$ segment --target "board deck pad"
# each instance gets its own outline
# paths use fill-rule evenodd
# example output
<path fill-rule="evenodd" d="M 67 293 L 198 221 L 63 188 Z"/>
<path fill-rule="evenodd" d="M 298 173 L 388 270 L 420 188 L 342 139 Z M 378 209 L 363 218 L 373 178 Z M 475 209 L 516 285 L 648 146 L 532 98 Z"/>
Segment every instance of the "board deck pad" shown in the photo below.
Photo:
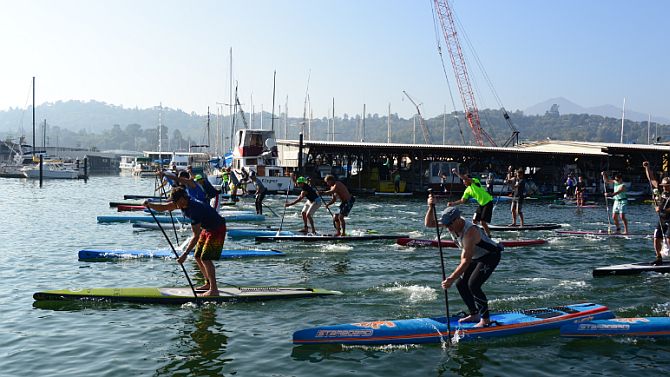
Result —
<path fill-rule="evenodd" d="M 420 318 L 397 320 L 370 321 L 328 326 L 322 326 L 296 331 L 293 335 L 293 343 L 298 344 L 350 344 L 354 345 L 443 343 L 447 341 L 448 333 L 447 321 L 446 317 L 436 317 L 434 318 Z M 563 325 L 588 320 L 614 318 L 614 314 L 605 306 L 592 303 L 582 303 L 563 306 L 504 312 L 491 312 L 491 320 L 496 322 L 492 326 L 481 328 L 475 328 L 473 323 L 458 324 L 458 316 L 452 316 L 449 321 L 452 333 L 458 331 L 460 339 L 465 340 L 499 337 L 548 330 L 557 330 Z"/>
<path fill-rule="evenodd" d="M 409 238 L 398 238 L 396 241 L 397 244 L 403 246 L 426 247 L 438 247 L 440 244 L 444 247 L 449 247 L 453 248 L 457 247 L 456 243 L 452 240 L 448 240 L 442 239 L 440 243 L 436 240 Z M 496 241 L 506 247 L 520 247 L 538 245 L 546 244 L 548 241 L 541 239 L 528 239 L 526 240 L 520 239 L 518 240 L 508 240 Z"/>
<path fill-rule="evenodd" d="M 601 230 L 595 231 L 575 231 L 559 230 L 554 231 L 558 234 L 567 235 L 582 235 L 587 236 L 591 235 L 598 236 L 611 237 L 624 238 L 628 237 L 635 238 L 642 238 L 651 237 L 651 234 L 641 233 L 633 233 L 625 234 L 614 232 L 615 231 L 610 232 Z"/>
<path fill-rule="evenodd" d="M 491 231 L 516 231 L 539 230 L 551 230 L 561 228 L 561 224 L 549 223 L 541 223 L 539 224 L 527 224 L 523 226 L 497 225 L 489 224 L 488 226 Z"/>
<path fill-rule="evenodd" d="M 170 249 L 160 250 L 116 250 L 94 249 L 84 249 L 78 251 L 78 256 L 79 260 L 104 260 L 113 259 L 165 258 L 175 258 L 174 252 Z M 224 249 L 221 253 L 220 259 L 250 258 L 255 257 L 285 256 L 284 252 L 268 249 Z"/>
<path fill-rule="evenodd" d="M 190 287 L 140 288 L 89 288 L 66 290 L 53 290 L 37 292 L 32 297 L 37 301 L 52 301 L 75 300 L 125 302 L 159 304 L 182 304 L 190 302 L 218 302 L 241 301 L 254 301 L 276 299 L 303 298 L 330 295 L 339 295 L 341 292 L 316 288 L 298 287 L 226 287 L 219 287 L 219 296 L 201 297 L 195 298 Z"/>
<path fill-rule="evenodd" d="M 594 277 L 617 275 L 632 275 L 647 272 L 666 273 L 670 273 L 670 261 L 663 261 L 662 265 L 655 266 L 650 262 L 644 262 L 632 263 L 616 265 L 594 268 L 592 272 Z"/>
<path fill-rule="evenodd" d="M 619 318 L 596 320 L 580 323 L 574 323 L 562 326 L 560 330 L 561 336 L 568 337 L 611 337 L 615 336 L 638 337 L 670 337 L 670 317 L 643 317 L 639 318 Z"/>

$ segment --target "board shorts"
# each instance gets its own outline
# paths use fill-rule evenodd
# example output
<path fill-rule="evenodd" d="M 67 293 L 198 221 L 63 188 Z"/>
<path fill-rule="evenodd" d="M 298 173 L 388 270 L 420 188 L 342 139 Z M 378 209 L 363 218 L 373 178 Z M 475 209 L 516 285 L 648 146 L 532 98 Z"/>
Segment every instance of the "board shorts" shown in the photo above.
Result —
<path fill-rule="evenodd" d="M 662 223 L 658 221 L 656 228 L 654 232 L 654 238 L 659 239 L 666 238 L 670 238 L 670 234 L 668 234 L 669 226 L 669 222 L 667 221 L 663 221 Z"/>
<path fill-rule="evenodd" d="M 511 202 L 511 210 L 515 210 L 515 207 L 518 213 L 522 213 L 522 209 L 524 201 L 524 198 L 522 197 L 518 197 L 520 198 L 513 198 Z"/>
<path fill-rule="evenodd" d="M 483 221 L 487 223 L 490 223 L 492 218 L 493 208 L 493 201 L 489 201 L 488 203 L 482 206 L 482 205 L 479 206 L 476 211 L 473 220 L 473 222 L 478 222 Z"/>
<path fill-rule="evenodd" d="M 345 201 L 342 202 L 339 207 L 340 211 L 339 212 L 341 216 L 348 216 L 354 204 L 355 200 L 356 199 L 352 196 L 349 200 L 345 202 Z"/>
<path fill-rule="evenodd" d="M 317 199 L 313 202 L 307 200 L 303 207 L 301 213 L 305 214 L 308 216 L 312 216 L 321 205 L 321 199 Z"/>
<path fill-rule="evenodd" d="M 203 229 L 196 245 L 195 252 L 195 258 L 199 258 L 203 260 L 219 260 L 221 255 L 226 235 L 226 225 L 224 224 L 212 231 Z"/>
<path fill-rule="evenodd" d="M 613 206 L 613 213 L 625 214 L 626 212 L 627 204 L 627 200 L 615 200 Z"/>

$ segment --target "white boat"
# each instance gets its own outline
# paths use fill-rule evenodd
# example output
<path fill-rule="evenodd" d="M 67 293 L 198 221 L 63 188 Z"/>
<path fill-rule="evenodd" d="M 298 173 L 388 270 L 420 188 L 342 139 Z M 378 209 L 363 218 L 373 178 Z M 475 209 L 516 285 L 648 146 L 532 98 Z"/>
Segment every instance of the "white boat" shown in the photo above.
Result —
<path fill-rule="evenodd" d="M 121 172 L 131 172 L 134 170 L 136 163 L 136 157 L 134 156 L 130 156 L 124 155 L 120 157 L 120 161 L 119 166 Z"/>
<path fill-rule="evenodd" d="M 77 179 L 79 176 L 79 172 L 74 166 L 67 166 L 61 161 L 44 161 L 43 164 L 42 175 L 43 179 Z M 40 169 L 39 164 L 24 167 L 22 170 L 25 176 L 30 179 L 39 179 L 40 175 Z"/>
<path fill-rule="evenodd" d="M 289 186 L 293 187 L 290 176 L 283 176 L 284 169 L 278 164 L 278 154 L 275 139 L 274 131 L 268 130 L 259 130 L 243 129 L 236 132 L 235 139 L 235 145 L 233 151 L 233 157 L 232 168 L 238 178 L 242 178 L 241 174 L 242 168 L 249 173 L 255 172 L 263 185 L 271 192 L 277 192 L 286 191 Z M 250 190 L 255 190 L 255 186 L 251 183 L 246 187 Z"/>

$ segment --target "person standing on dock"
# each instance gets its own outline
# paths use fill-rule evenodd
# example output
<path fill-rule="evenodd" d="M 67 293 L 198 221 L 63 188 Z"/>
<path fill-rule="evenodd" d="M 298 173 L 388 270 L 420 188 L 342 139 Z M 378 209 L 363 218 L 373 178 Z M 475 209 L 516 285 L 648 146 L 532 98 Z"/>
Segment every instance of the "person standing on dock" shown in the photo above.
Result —
<path fill-rule="evenodd" d="M 524 227 L 524 217 L 522 208 L 523 206 L 525 191 L 526 182 L 524 178 L 524 173 L 523 169 L 518 169 L 514 177 L 510 182 L 512 189 L 510 196 L 512 196 L 511 207 L 511 212 L 513 221 L 510 226 L 517 226 L 517 214 L 520 221 L 520 226 Z"/>
<path fill-rule="evenodd" d="M 447 207 L 442 213 L 439 220 L 439 224 L 435 224 L 435 208 L 433 195 L 428 196 L 428 210 L 425 217 L 425 226 L 430 227 L 444 226 L 455 237 L 455 242 L 462 251 L 459 265 L 454 270 L 441 284 L 446 291 L 455 282 L 459 293 L 469 310 L 469 315 L 459 320 L 459 322 L 476 322 L 475 327 L 487 327 L 491 324 L 488 304 L 488 300 L 481 288 L 499 264 L 503 247 L 488 237 L 482 228 L 476 226 L 471 222 L 462 218 L 460 210 L 455 207 Z"/>
<path fill-rule="evenodd" d="M 474 198 L 479 205 L 476 211 L 473 221 L 477 225 L 481 224 L 485 231 L 486 235 L 490 237 L 490 231 L 488 225 L 491 222 L 493 209 L 493 197 L 482 186 L 479 180 L 471 177 L 467 174 L 460 174 L 455 168 L 452 169 L 452 173 L 458 176 L 463 182 L 466 188 L 461 199 L 447 203 L 448 207 L 459 205 L 467 202 L 470 198 Z"/>
<path fill-rule="evenodd" d="M 251 171 L 250 179 L 255 186 L 255 207 L 257 215 L 263 215 L 263 200 L 265 199 L 267 192 L 267 188 L 263 184 L 254 171 Z"/>
<path fill-rule="evenodd" d="M 195 248 L 195 259 L 199 269 L 205 278 L 205 284 L 195 289 L 207 291 L 200 296 L 219 296 L 219 291 L 217 286 L 215 266 L 213 260 L 219 260 L 226 235 L 226 220 L 219 215 L 215 209 L 204 203 L 190 197 L 184 188 L 178 187 L 171 191 L 169 202 L 164 204 L 152 203 L 148 201 L 143 202 L 145 207 L 158 211 L 171 211 L 177 209 L 181 209 L 185 217 L 190 218 L 193 236 L 178 259 L 179 264 L 184 263 L 189 253 Z"/>
<path fill-rule="evenodd" d="M 336 181 L 333 175 L 327 175 L 324 179 L 327 185 L 330 186 L 329 190 L 320 192 L 323 195 L 332 195 L 331 201 L 325 205 L 327 208 L 335 202 L 339 198 L 341 202 L 338 213 L 333 216 L 336 232 L 335 236 L 346 236 L 346 228 L 345 217 L 348 216 L 355 202 L 355 198 L 350 194 L 348 189 L 342 182 Z"/>
<path fill-rule="evenodd" d="M 628 223 L 625 213 L 627 208 L 627 200 L 626 187 L 623 181 L 622 174 L 620 173 L 616 173 L 613 180 L 608 178 L 607 174 L 603 170 L 602 174 L 605 184 L 613 183 L 613 192 L 605 192 L 605 197 L 614 197 L 614 202 L 612 212 L 612 218 L 614 222 L 617 234 L 621 231 L 619 220 L 620 217 L 624 225 L 624 234 L 629 234 Z"/>
<path fill-rule="evenodd" d="M 312 233 L 316 235 L 316 231 L 314 223 L 313 215 L 321 205 L 321 201 L 316 191 L 308 182 L 306 178 L 301 176 L 296 179 L 296 184 L 300 186 L 302 191 L 296 200 L 290 203 L 285 203 L 285 208 L 296 204 L 306 197 L 307 200 L 301 212 L 304 226 L 299 232 L 306 233 L 308 232 L 308 221 L 311 226 Z"/>
<path fill-rule="evenodd" d="M 669 232 L 670 216 L 670 178 L 666 177 L 662 179 L 660 183 L 655 179 L 654 174 L 646 160 L 643 164 L 648 179 L 653 190 L 653 197 L 655 204 L 655 209 L 658 216 L 658 220 L 654 234 L 654 246 L 656 258 L 652 265 L 663 265 L 662 257 L 663 243 L 665 242 L 665 247 L 670 247 L 670 236 Z M 659 193 L 659 185 L 662 189 Z"/>

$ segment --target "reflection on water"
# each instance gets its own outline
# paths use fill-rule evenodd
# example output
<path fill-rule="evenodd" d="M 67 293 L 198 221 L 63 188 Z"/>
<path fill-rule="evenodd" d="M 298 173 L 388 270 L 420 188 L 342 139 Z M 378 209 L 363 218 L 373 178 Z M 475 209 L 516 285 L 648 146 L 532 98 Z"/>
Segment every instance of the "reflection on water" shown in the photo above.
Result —
<path fill-rule="evenodd" d="M 222 375 L 226 366 L 234 359 L 222 357 L 226 354 L 228 338 L 222 324 L 216 321 L 217 305 L 206 304 L 193 310 L 193 316 L 185 318 L 184 326 L 180 332 L 178 340 L 175 345 L 176 349 L 172 350 L 171 355 L 166 355 L 170 361 L 156 371 L 157 375 L 212 376 Z"/>

